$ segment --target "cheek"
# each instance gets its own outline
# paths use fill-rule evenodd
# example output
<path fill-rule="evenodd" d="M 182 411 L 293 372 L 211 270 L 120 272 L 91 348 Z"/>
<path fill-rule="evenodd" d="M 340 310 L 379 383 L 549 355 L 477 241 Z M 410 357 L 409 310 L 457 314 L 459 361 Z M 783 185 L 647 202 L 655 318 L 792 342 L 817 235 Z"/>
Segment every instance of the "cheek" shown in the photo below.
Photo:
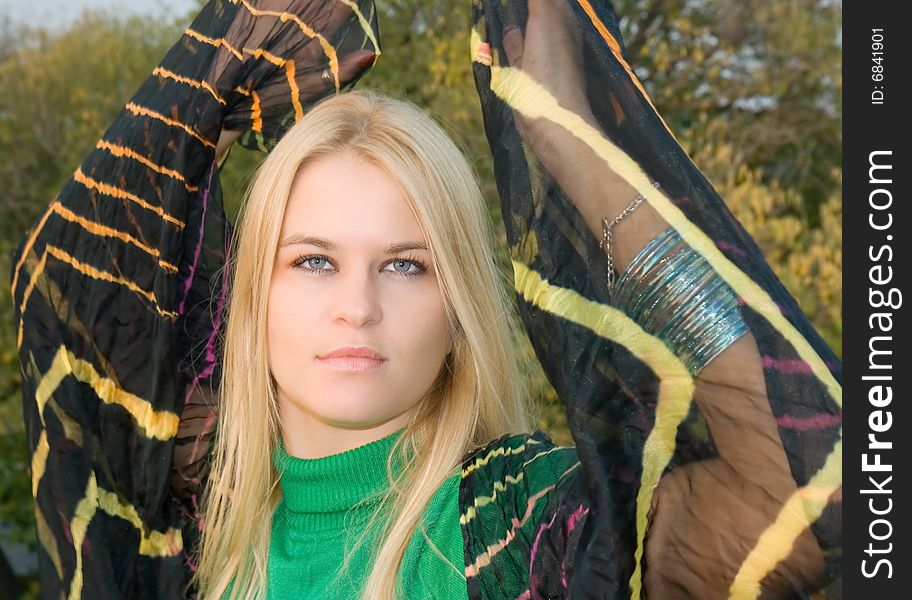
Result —
<path fill-rule="evenodd" d="M 312 327 L 312 323 L 308 323 L 308 316 L 315 314 L 314 309 L 308 302 L 308 295 L 299 293 L 289 282 L 279 279 L 272 282 L 269 292 L 267 315 L 267 327 L 270 362 L 278 361 L 307 351 L 306 345 L 309 337 L 303 333 Z"/>
<path fill-rule="evenodd" d="M 436 286 L 430 286 L 419 294 L 413 294 L 409 300 L 392 309 L 396 311 L 396 329 L 409 337 L 405 342 L 413 354 L 412 359 L 427 363 L 440 362 L 448 350 L 450 342 L 450 328 L 443 300 Z"/>

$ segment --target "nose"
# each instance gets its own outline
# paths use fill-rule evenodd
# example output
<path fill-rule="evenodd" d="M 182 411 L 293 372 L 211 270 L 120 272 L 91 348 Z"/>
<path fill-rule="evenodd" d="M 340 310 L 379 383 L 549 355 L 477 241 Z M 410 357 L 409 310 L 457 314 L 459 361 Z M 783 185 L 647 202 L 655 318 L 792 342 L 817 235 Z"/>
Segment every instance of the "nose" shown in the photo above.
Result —
<path fill-rule="evenodd" d="M 351 268 L 337 275 L 337 283 L 330 310 L 333 321 L 347 324 L 353 327 L 363 327 L 378 322 L 382 319 L 382 309 L 379 295 L 380 290 L 376 280 L 369 268 L 357 269 Z"/>

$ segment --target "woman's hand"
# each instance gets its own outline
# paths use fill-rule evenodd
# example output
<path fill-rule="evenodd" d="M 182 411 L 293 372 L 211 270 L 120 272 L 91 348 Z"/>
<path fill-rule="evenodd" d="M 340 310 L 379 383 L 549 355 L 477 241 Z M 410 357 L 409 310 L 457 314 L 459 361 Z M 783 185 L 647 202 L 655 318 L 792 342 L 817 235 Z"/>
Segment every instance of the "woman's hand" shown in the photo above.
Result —
<path fill-rule="evenodd" d="M 244 141 L 268 146 L 276 141 L 291 124 L 319 100 L 349 87 L 372 66 L 379 54 L 379 40 L 373 21 L 366 21 L 356 14 L 357 8 L 354 3 L 319 0 L 263 0 L 255 3 L 244 2 L 231 8 L 232 14 L 216 25 L 206 16 L 215 9 L 208 5 L 187 32 L 193 46 L 209 47 L 210 61 L 200 66 L 207 89 L 213 90 L 223 108 L 224 116 L 216 149 L 216 157 L 221 160 L 240 132 L 250 129 L 262 133 L 264 137 Z"/>
<path fill-rule="evenodd" d="M 515 25 L 507 27 L 503 33 L 503 44 L 509 66 L 520 69 L 550 92 L 561 106 L 576 113 L 593 126 L 595 121 L 585 94 L 585 83 L 583 74 L 581 32 L 571 9 L 565 0 L 528 0 L 528 18 L 524 34 L 522 29 Z M 526 141 L 535 146 L 540 135 L 546 135 L 547 123 L 545 119 L 526 119 L 515 113 L 518 128 Z M 545 129 L 537 134 L 535 126 L 541 126 Z"/>
<path fill-rule="evenodd" d="M 340 87 L 343 87 L 372 65 L 377 55 L 371 51 L 359 50 L 341 57 L 339 71 Z M 304 77 L 302 87 L 313 97 L 317 98 L 334 93 L 334 82 L 329 74 L 328 70 L 317 72 L 310 72 Z M 225 129 L 220 133 L 216 149 L 216 161 L 221 161 L 227 151 L 242 133 L 242 131 Z"/>
<path fill-rule="evenodd" d="M 576 114 L 590 127 L 602 133 L 587 98 L 582 56 L 583 37 L 581 28 L 567 0 L 529 0 L 525 35 L 519 27 L 508 27 L 503 33 L 503 44 L 509 66 L 521 70 L 552 96 L 561 107 Z M 520 135 L 564 193 L 573 203 L 596 238 L 602 239 L 602 217 L 610 219 L 622 212 L 639 192 L 614 171 L 596 151 L 569 130 L 566 123 L 555 116 L 529 118 L 514 110 L 514 121 Z M 622 271 L 642 247 L 667 227 L 667 223 L 649 204 L 644 204 L 614 227 L 613 260 L 618 272 Z"/>

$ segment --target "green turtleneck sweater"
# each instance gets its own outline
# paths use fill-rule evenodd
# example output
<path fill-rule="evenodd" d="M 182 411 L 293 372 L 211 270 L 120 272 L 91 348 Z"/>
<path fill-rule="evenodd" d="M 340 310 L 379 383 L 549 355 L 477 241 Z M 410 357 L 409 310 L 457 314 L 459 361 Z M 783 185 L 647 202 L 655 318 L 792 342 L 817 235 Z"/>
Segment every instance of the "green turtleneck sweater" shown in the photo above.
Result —
<path fill-rule="evenodd" d="M 338 454 L 318 459 L 301 459 L 289 456 L 281 444 L 274 455 L 283 495 L 273 515 L 268 564 L 269 599 L 308 598 L 355 599 L 364 584 L 372 561 L 371 554 L 377 546 L 377 534 L 382 522 L 378 519 L 367 534 L 367 541 L 360 546 L 350 561 L 348 571 L 337 577 L 345 550 L 362 532 L 379 501 L 379 495 L 387 489 L 386 460 L 395 441 L 402 434 L 400 430 L 384 438 Z M 458 599 L 467 597 L 464 569 L 463 539 L 459 519 L 458 499 L 460 475 L 457 470 L 434 495 L 425 513 L 423 523 L 429 537 L 440 551 L 456 568 L 451 567 L 429 545 L 419 530 L 413 537 L 407 549 L 398 575 L 406 598 L 435 598 Z"/>

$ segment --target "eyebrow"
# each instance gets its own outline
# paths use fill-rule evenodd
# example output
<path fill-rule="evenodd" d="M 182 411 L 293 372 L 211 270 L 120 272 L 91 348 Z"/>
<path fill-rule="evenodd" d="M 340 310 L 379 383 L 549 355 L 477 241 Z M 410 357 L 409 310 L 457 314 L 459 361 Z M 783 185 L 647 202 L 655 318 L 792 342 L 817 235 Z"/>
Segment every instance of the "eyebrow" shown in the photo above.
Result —
<path fill-rule="evenodd" d="M 300 245 L 307 244 L 319 247 L 327 251 L 332 251 L 337 249 L 337 245 L 333 242 L 325 239 L 313 236 L 306 236 L 299 233 L 290 236 L 280 242 L 279 248 L 283 248 L 291 245 Z M 416 241 L 405 241 L 391 244 L 385 248 L 385 252 L 389 254 L 394 254 L 410 250 L 422 250 L 429 251 L 428 247 L 424 242 Z"/>

